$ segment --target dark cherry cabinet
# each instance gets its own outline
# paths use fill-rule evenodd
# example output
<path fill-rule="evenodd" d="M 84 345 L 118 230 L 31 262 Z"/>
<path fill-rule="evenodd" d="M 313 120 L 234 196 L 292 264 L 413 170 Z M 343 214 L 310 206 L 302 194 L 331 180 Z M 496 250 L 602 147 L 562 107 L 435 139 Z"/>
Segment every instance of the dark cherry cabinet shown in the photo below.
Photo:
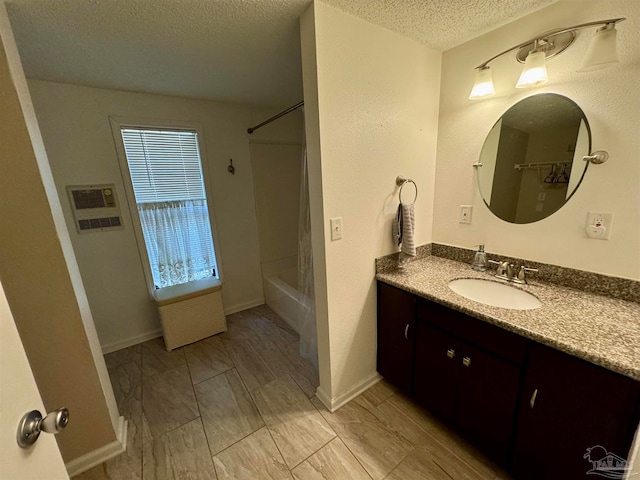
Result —
<path fill-rule="evenodd" d="M 377 370 L 383 377 L 409 395 L 412 391 L 414 343 L 415 335 L 415 315 L 416 297 L 410 293 L 383 283 L 378 282 L 378 333 Z"/>
<path fill-rule="evenodd" d="M 595 450 L 592 458 L 585 458 L 588 448 L 599 446 L 608 452 L 623 458 L 627 456 L 638 421 L 640 394 L 640 384 L 635 381 L 542 345 L 531 343 L 519 409 L 518 422 L 513 457 L 513 471 L 517 478 L 528 479 L 579 479 L 594 478 L 594 474 L 586 475 L 592 467 L 590 460 L 599 460 L 604 453 L 602 449 Z"/>
<path fill-rule="evenodd" d="M 417 402 L 424 406 L 447 423 L 452 423 L 454 418 L 458 385 L 458 373 L 460 368 L 461 354 L 461 342 L 453 337 L 427 325 L 421 323 L 417 325 L 416 347 L 415 378 L 414 395 Z"/>
<path fill-rule="evenodd" d="M 480 348 L 472 343 L 482 343 L 490 334 L 480 337 L 451 335 L 420 321 L 417 325 L 416 353 L 414 389 L 416 401 L 448 423 L 492 458 L 502 464 L 506 463 L 513 427 L 521 374 L 521 367 Z M 465 315 L 457 313 L 453 317 Z"/>
<path fill-rule="evenodd" d="M 511 470 L 516 479 L 561 480 L 595 478 L 586 473 L 593 467 L 592 463 L 608 453 L 626 459 L 640 418 L 640 383 L 557 350 L 547 347 L 498 327 L 378 281 L 378 372 L 388 381 L 412 396 L 432 413 L 442 419 L 489 456 Z M 586 449 L 597 446 L 589 457 Z"/>
<path fill-rule="evenodd" d="M 509 447 L 513 431 L 515 414 L 520 383 L 521 368 L 470 345 L 464 345 L 462 353 L 462 367 L 460 371 L 455 427 L 466 438 L 493 459 L 502 464 L 507 462 Z"/>

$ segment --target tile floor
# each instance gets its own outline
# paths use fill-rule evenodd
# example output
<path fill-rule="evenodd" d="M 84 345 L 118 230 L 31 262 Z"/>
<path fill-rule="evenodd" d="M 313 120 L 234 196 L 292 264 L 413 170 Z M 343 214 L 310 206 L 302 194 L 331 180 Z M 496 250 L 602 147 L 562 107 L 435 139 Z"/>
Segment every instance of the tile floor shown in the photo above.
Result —
<path fill-rule="evenodd" d="M 382 381 L 331 415 L 314 395 L 318 380 L 315 369 L 298 355 L 298 335 L 266 305 L 228 316 L 229 331 L 170 352 L 166 352 L 161 338 L 109 354 L 105 357 L 121 414 L 129 421 L 127 452 L 78 476 L 75 480 L 178 479 L 219 479 L 258 480 L 262 479 L 409 480 L 417 479 L 452 480 L 504 479 L 509 478 L 407 398 Z"/>

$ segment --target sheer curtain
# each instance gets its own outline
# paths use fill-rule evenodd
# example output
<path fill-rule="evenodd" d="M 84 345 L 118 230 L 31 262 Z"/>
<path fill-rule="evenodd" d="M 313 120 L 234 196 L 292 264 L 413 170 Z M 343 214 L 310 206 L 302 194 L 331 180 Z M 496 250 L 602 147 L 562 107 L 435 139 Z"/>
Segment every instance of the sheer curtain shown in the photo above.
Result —
<path fill-rule="evenodd" d="M 313 255 L 311 241 L 311 229 L 308 184 L 307 152 L 305 146 L 302 161 L 300 189 L 300 207 L 298 241 L 298 289 L 300 293 L 299 314 L 300 354 L 311 361 L 317 370 L 318 368 L 317 337 L 315 310 L 313 267 Z"/>
<path fill-rule="evenodd" d="M 207 204 L 205 199 L 186 200 L 143 203 L 137 205 L 155 286 L 161 288 L 204 278 L 215 275 L 215 254 L 213 250 L 211 230 L 209 221 Z"/>

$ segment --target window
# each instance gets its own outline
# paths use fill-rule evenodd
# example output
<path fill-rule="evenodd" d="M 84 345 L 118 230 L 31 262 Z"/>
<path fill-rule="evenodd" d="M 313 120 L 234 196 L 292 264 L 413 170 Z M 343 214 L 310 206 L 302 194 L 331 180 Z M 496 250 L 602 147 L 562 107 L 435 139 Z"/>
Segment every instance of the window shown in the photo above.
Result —
<path fill-rule="evenodd" d="M 218 275 L 199 149 L 197 132 L 193 130 L 176 130 L 133 127 L 120 127 L 124 150 L 129 171 L 153 281 L 156 288 L 161 288 Z"/>

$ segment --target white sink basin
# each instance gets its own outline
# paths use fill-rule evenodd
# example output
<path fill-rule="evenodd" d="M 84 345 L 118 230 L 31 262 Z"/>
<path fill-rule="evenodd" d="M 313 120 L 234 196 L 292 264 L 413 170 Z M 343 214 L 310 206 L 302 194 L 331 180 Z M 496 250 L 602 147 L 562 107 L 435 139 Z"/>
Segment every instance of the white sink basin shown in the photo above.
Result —
<path fill-rule="evenodd" d="M 457 279 L 448 283 L 449 288 L 456 293 L 468 299 L 491 306 L 519 310 L 527 310 L 539 308 L 542 304 L 534 295 L 509 285 L 492 281 L 480 279 Z"/>

